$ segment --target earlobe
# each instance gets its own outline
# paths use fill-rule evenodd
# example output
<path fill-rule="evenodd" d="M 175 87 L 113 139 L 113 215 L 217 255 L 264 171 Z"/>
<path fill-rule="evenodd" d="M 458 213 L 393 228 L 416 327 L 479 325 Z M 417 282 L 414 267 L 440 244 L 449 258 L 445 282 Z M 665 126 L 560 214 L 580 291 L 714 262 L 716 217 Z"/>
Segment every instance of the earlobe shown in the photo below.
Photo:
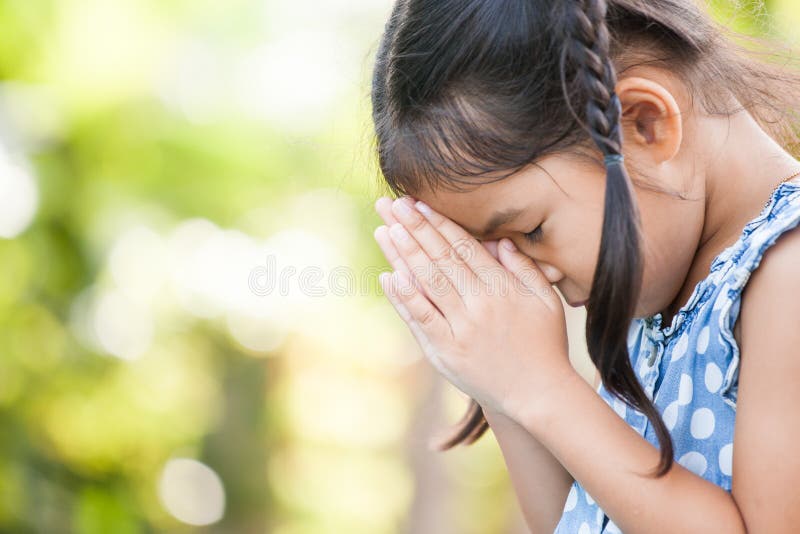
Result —
<path fill-rule="evenodd" d="M 623 138 L 626 149 L 634 151 L 642 151 L 657 164 L 668 160 L 675 156 L 680 148 L 682 137 L 682 127 L 680 110 L 674 97 L 664 86 L 642 77 L 628 77 L 619 81 L 616 88 L 622 107 L 622 118 Z"/>

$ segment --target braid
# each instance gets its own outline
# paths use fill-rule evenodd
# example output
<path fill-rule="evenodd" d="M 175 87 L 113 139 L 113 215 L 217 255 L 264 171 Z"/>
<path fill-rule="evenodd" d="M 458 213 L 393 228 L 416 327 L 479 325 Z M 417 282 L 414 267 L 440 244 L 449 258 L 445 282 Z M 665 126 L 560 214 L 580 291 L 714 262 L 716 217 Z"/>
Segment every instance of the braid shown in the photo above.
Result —
<path fill-rule="evenodd" d="M 673 459 L 673 444 L 668 431 L 658 411 L 643 389 L 632 368 L 627 346 L 627 333 L 634 316 L 641 286 L 643 261 L 640 244 L 640 228 L 639 215 L 631 182 L 623 164 L 620 101 L 615 91 L 616 75 L 610 56 L 610 36 L 606 21 L 607 0 L 576 0 L 568 4 L 566 38 L 561 57 L 560 68 L 565 99 L 575 119 L 584 127 L 604 155 L 607 174 L 603 224 L 599 255 L 587 308 L 586 337 L 590 357 L 599 371 L 603 384 L 610 393 L 642 413 L 652 422 L 661 447 L 657 476 L 663 475 L 670 469 Z M 584 123 L 572 108 L 565 81 L 567 60 L 574 69 L 572 83 L 576 93 L 586 99 Z"/>
<path fill-rule="evenodd" d="M 621 104 L 615 92 L 616 74 L 610 59 L 610 35 L 605 21 L 607 6 L 606 0 L 576 0 L 571 15 L 572 22 L 561 58 L 561 67 L 562 81 L 565 76 L 565 60 L 569 58 L 576 67 L 576 82 L 582 94 L 586 96 L 586 116 L 587 122 L 584 126 L 604 155 L 621 154 L 622 141 L 620 127 Z M 565 94 L 566 100 L 569 106 L 570 98 Z M 576 116 L 577 121 L 582 122 L 580 118 Z"/>

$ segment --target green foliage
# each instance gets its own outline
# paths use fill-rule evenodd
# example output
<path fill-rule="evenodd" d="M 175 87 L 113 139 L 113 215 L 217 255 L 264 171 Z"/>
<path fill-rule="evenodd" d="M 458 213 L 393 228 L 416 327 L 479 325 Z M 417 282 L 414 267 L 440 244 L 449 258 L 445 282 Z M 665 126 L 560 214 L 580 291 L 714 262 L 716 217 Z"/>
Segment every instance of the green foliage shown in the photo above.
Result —
<path fill-rule="evenodd" d="M 289 1 L 235 0 L 3 0 L 0 11 L 0 148 L 26 162 L 40 192 L 35 217 L 23 232 L 0 243 L 0 532 L 93 534 L 194 531 L 165 505 L 161 476 L 171 457 L 194 458 L 209 465 L 221 478 L 226 500 L 224 516 L 208 532 L 394 532 L 410 505 L 411 477 L 396 451 L 412 404 L 397 383 L 392 359 L 406 349 L 389 316 L 375 311 L 375 273 L 366 282 L 365 298 L 320 301 L 310 300 L 291 313 L 288 297 L 268 319 L 234 309 L 219 310 L 219 283 L 234 293 L 247 283 L 246 277 L 232 281 L 212 270 L 204 293 L 196 291 L 194 270 L 236 259 L 193 248 L 204 230 L 231 245 L 262 241 L 290 228 L 318 238 L 297 252 L 360 268 L 382 263 L 370 234 L 378 222 L 371 208 L 377 181 L 369 150 L 368 67 L 388 5 L 338 2 L 297 6 Z M 752 13 L 715 0 L 717 13 L 745 31 L 762 32 Z M 252 347 L 251 338 L 275 334 L 275 348 Z M 369 353 L 378 340 L 391 347 L 384 356 Z M 200 484 L 180 486 L 191 497 Z M 292 56 L 308 40 L 307 55 Z M 189 271 L 169 270 L 182 260 Z M 799 10 L 772 2 L 788 14 Z M 319 473 L 338 478 L 316 481 Z M 305 196 L 322 190 L 322 199 Z"/>

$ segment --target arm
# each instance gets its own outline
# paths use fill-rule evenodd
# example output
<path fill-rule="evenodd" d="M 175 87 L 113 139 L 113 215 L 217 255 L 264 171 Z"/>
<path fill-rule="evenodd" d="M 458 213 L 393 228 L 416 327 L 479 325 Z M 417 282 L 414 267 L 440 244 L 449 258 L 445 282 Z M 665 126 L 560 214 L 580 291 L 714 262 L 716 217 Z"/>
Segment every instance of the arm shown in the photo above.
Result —
<path fill-rule="evenodd" d="M 484 414 L 497 440 L 501 450 L 526 523 L 533 534 L 543 533 L 552 534 L 561 517 L 568 492 L 574 479 L 551 453 L 522 427 L 511 419 L 497 412 L 485 409 Z"/>
<path fill-rule="evenodd" d="M 659 451 L 624 421 L 569 364 L 563 308 L 537 265 L 503 240 L 501 278 L 507 283 L 512 275 L 538 298 L 520 291 L 501 296 L 485 291 L 489 286 L 475 274 L 483 269 L 494 269 L 499 264 L 461 228 L 426 207 L 424 212 L 434 223 L 422 220 L 400 200 L 396 210 L 406 226 L 394 225 L 392 242 L 425 290 L 418 291 L 403 270 L 380 278 L 384 291 L 423 349 L 424 353 L 442 374 L 472 398 L 483 400 L 527 430 L 590 493 L 605 511 L 626 533 L 695 532 L 745 533 L 744 521 L 730 493 L 675 463 L 666 476 L 657 479 L 642 477 L 658 463 Z M 519 336 L 508 338 L 506 350 L 492 352 L 498 338 L 475 335 L 485 329 L 506 333 L 518 328 Z M 483 290 L 475 294 L 457 292 L 456 267 L 469 276 L 470 285 Z M 467 240 L 474 254 L 449 254 L 440 252 L 460 240 Z M 540 324 L 535 351 L 524 335 L 531 320 Z M 444 291 L 433 291 L 437 283 L 435 273 L 444 273 L 447 283 Z M 434 271 L 429 253 L 438 260 Z M 514 322 L 524 316 L 526 324 Z M 389 234 L 385 226 L 381 231 L 376 234 Z"/>
<path fill-rule="evenodd" d="M 563 378 L 551 389 L 544 406 L 526 406 L 512 416 L 554 454 L 625 533 L 698 532 L 794 532 L 800 517 L 800 495 L 796 490 L 800 469 L 795 453 L 800 435 L 800 391 L 797 387 L 797 377 L 800 373 L 800 333 L 795 325 L 800 312 L 800 279 L 796 274 L 796 266 L 800 258 L 800 231 L 795 231 L 772 247 L 752 276 L 742 297 L 739 385 L 733 455 L 733 487 L 730 493 L 675 463 L 667 475 L 659 479 L 643 478 L 636 474 L 653 468 L 658 460 L 658 451 L 614 413 L 610 406 L 592 391 L 577 372 Z M 585 446 L 587 436 L 591 438 L 591 447 Z"/>
<path fill-rule="evenodd" d="M 484 414 L 498 442 L 525 520 L 532 533 L 545 532 L 549 534 L 553 532 L 562 515 L 568 491 L 574 481 L 573 477 L 553 455 L 524 428 L 510 418 L 498 412 L 484 409 Z M 597 389 L 600 378 L 599 371 L 595 372 L 592 388 Z"/>
<path fill-rule="evenodd" d="M 800 468 L 797 452 L 800 439 L 800 389 L 797 384 L 800 373 L 800 331 L 797 327 L 797 319 L 800 314 L 800 279 L 797 275 L 797 266 L 800 261 L 800 228 L 783 235 L 767 252 L 759 268 L 754 271 L 742 295 L 741 313 L 737 325 L 741 325 L 740 360 L 736 421 L 734 430 L 732 494 L 743 516 L 749 532 L 785 533 L 796 531 L 800 516 L 800 494 L 797 490 Z"/>
<path fill-rule="evenodd" d="M 574 479 L 551 453 L 529 434 L 524 428 L 508 417 L 500 413 L 484 408 L 484 415 L 498 442 L 527 525 L 534 534 L 542 532 L 551 534 L 561 517 L 569 489 Z M 395 269 L 409 272 L 408 267 L 384 232 L 376 232 L 376 240 L 389 261 Z M 376 210 L 387 225 L 395 224 L 396 220 L 392 212 L 392 204 L 390 200 L 383 197 L 376 201 Z M 498 258 L 496 240 L 481 243 L 494 258 Z"/>
<path fill-rule="evenodd" d="M 547 401 L 512 417 L 543 444 L 580 483 L 621 530 L 627 534 L 646 533 L 651 534 L 681 532 L 704 533 L 745 533 L 744 523 L 732 496 L 720 487 L 698 476 L 676 462 L 666 476 L 657 479 L 640 476 L 656 467 L 659 457 L 659 451 L 622 420 L 576 371 L 561 378 L 548 392 Z"/>

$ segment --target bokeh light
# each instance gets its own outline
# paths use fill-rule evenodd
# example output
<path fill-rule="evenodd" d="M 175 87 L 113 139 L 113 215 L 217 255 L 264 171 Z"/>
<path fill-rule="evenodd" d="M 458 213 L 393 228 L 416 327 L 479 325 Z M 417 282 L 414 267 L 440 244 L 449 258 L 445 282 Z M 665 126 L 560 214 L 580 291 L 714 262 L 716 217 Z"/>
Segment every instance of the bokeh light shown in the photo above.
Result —
<path fill-rule="evenodd" d="M 14 238 L 25 230 L 32 222 L 38 206 L 38 188 L 33 176 L 23 163 L 13 161 L 10 155 L 6 154 L 0 145 L 0 238 Z"/>
<path fill-rule="evenodd" d="M 187 524 L 201 526 L 213 524 L 221 519 L 224 513 L 225 503 L 225 495 L 222 482 L 219 477 L 212 469 L 200 462 L 187 458 L 170 459 L 165 465 L 159 483 L 159 495 L 165 507 L 174 517 Z"/>
<path fill-rule="evenodd" d="M 476 534 L 526 532 L 499 449 L 490 432 L 474 445 L 437 454 L 427 446 L 462 415 L 468 399 L 436 373 L 380 291 L 376 276 L 388 267 L 371 234 L 380 221 L 371 206 L 383 189 L 372 154 L 369 97 L 371 62 L 391 6 L 390 0 L 332 0 L 308 5 L 284 0 L 173 1 L 145 0 L 5 0 L 0 7 L 0 345 L 0 532 L 73 532 L 77 534 L 168 532 L 327 534 L 449 533 Z M 714 0 L 715 14 L 737 29 L 767 31 L 756 16 Z M 569 309 L 570 358 L 588 376 L 580 311 Z M 787 0 L 768 3 L 777 25 L 789 38 L 800 17 L 800 9 Z"/>

